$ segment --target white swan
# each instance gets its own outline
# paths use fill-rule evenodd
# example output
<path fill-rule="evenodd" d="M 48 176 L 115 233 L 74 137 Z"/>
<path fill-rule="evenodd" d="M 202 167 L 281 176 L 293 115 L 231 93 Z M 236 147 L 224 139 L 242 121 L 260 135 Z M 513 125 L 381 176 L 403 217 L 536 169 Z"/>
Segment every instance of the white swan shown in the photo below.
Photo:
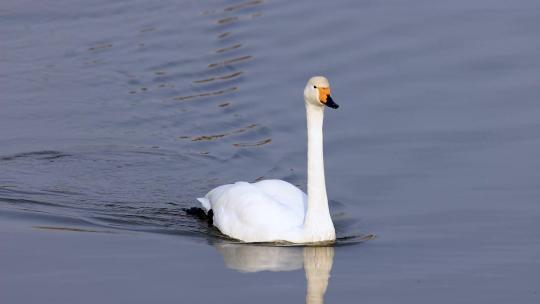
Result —
<path fill-rule="evenodd" d="M 204 208 L 213 218 L 213 223 L 224 235 L 247 242 L 276 242 L 283 241 L 295 243 L 306 243 L 334 241 L 336 237 L 334 227 L 329 210 L 325 182 L 323 154 L 323 127 L 324 105 L 335 109 L 339 107 L 330 96 L 330 88 L 328 80 L 320 75 L 309 80 L 304 90 L 304 97 L 306 109 L 308 136 L 307 195 L 298 188 L 287 182 L 280 180 L 264 180 L 256 183 L 238 182 L 217 187 L 206 194 L 204 198 L 198 198 Z"/>

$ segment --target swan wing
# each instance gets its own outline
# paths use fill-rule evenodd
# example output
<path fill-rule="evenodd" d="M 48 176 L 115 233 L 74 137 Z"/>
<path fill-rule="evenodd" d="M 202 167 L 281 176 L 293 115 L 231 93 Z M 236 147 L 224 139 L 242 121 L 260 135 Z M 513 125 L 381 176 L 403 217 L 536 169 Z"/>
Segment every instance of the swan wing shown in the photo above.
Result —
<path fill-rule="evenodd" d="M 258 183 L 252 184 L 245 182 L 238 182 L 234 184 L 219 186 L 208 193 L 205 197 L 212 209 L 214 217 L 213 221 L 215 226 L 223 233 L 234 238 L 249 242 L 286 240 L 302 225 L 304 217 L 303 209 L 302 192 L 296 189 L 300 194 L 291 190 L 290 187 L 296 188 L 285 181 L 287 185 L 276 183 Z M 283 202 L 277 199 L 294 198 L 301 200 L 295 203 Z M 280 190 L 286 189 L 279 194 L 275 192 Z"/>
<path fill-rule="evenodd" d="M 307 195 L 301 190 L 292 184 L 282 180 L 272 179 L 274 180 L 263 180 L 252 184 L 261 190 L 266 194 L 277 201 L 291 209 L 294 212 L 298 214 L 298 216 L 304 218 L 305 213 L 307 209 Z"/>

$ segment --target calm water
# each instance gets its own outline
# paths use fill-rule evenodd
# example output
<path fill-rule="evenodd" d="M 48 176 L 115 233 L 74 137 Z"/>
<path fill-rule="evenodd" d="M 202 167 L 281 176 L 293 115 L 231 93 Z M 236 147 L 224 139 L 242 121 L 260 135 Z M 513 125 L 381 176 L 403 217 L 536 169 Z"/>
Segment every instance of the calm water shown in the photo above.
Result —
<path fill-rule="evenodd" d="M 158 1 L 54 1 L 3 0 L 0 7 L 0 303 L 151 303 L 303 303 L 357 303 L 538 303 L 540 294 L 540 2 L 534 0 L 382 1 Z M 215 230 L 182 211 L 198 204 L 194 199 L 215 186 L 239 180 L 284 179 L 305 188 L 305 119 L 302 90 L 310 75 L 325 74 L 332 83 L 334 97 L 341 109 L 327 112 L 325 124 L 327 187 L 339 236 L 375 234 L 377 238 L 355 245 L 317 248 L 246 246 L 220 240 Z"/>

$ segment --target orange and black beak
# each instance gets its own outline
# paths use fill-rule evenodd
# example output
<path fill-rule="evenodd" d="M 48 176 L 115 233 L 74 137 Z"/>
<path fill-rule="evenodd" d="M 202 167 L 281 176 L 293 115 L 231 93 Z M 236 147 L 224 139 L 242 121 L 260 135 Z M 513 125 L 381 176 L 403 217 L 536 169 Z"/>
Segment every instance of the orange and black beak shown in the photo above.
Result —
<path fill-rule="evenodd" d="M 335 109 L 339 108 L 339 105 L 335 103 L 330 95 L 330 88 L 318 88 L 319 92 L 319 96 L 320 102 L 329 107 Z"/>

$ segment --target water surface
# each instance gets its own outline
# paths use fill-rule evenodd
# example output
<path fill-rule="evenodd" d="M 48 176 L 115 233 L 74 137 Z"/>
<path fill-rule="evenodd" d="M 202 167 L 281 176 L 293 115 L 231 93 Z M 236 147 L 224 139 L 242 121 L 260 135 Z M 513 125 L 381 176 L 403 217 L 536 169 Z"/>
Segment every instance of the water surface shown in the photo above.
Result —
<path fill-rule="evenodd" d="M 540 102 L 540 35 L 540 4 L 534 0 L 412 1 L 170 1 L 6 1 L 0 4 L 0 267 L 1 303 L 82 303 L 115 302 L 205 303 L 219 301 L 238 303 L 312 302 L 345 303 L 365 301 L 370 303 L 421 302 L 454 303 L 537 303 L 540 265 L 540 170 Z M 282 178 L 305 190 L 305 120 L 301 90 L 309 77 L 319 73 L 328 76 L 339 110 L 325 112 L 325 164 L 332 212 L 339 236 L 375 234 L 378 238 L 352 246 L 301 248 L 239 245 L 221 241 L 212 227 L 186 214 L 184 209 L 198 205 L 195 199 L 215 186 L 236 181 Z"/>

